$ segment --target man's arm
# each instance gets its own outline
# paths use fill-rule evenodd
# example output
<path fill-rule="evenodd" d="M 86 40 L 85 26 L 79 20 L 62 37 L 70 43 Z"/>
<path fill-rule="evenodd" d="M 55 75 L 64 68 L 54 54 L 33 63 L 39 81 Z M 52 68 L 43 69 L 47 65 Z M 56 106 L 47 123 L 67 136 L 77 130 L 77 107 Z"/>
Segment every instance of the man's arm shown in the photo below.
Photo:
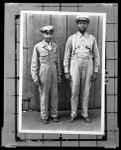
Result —
<path fill-rule="evenodd" d="M 70 77 L 70 73 L 69 69 L 70 71 L 69 65 L 70 67 L 70 56 L 72 48 L 72 37 L 69 37 L 67 40 L 65 48 L 64 61 L 63 60 L 64 69 L 65 77 L 68 78 Z"/>
<path fill-rule="evenodd" d="M 90 81 L 95 81 L 95 80 L 97 77 L 98 69 L 100 65 L 100 58 L 97 44 L 96 40 L 94 37 L 93 47 L 92 47 L 93 61 L 93 71 L 92 80 Z"/>
<path fill-rule="evenodd" d="M 58 80 L 59 84 L 61 81 L 61 74 L 62 76 L 61 63 L 60 52 L 58 46 L 57 47 L 57 68 Z"/>
<path fill-rule="evenodd" d="M 94 62 L 93 66 L 94 64 L 94 68 L 93 72 L 98 72 L 98 69 L 100 65 L 100 59 L 99 52 L 96 40 L 94 37 L 93 48 L 92 47 L 93 52 L 92 50 L 93 54 L 93 64 Z"/>
<path fill-rule="evenodd" d="M 33 79 L 36 85 L 37 84 L 38 85 L 39 84 L 38 71 L 38 55 L 37 48 L 38 47 L 34 46 L 33 55 L 32 54 L 31 68 L 31 74 Z"/>

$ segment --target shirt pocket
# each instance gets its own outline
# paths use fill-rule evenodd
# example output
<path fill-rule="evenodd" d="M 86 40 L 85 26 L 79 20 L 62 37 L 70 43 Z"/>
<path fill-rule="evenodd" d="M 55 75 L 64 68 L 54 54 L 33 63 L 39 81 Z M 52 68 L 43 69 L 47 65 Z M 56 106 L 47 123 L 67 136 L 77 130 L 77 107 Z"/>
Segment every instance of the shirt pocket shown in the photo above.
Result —
<path fill-rule="evenodd" d="M 42 52 L 41 54 L 40 52 L 40 57 L 44 57 L 48 56 L 48 53 Z"/>
<path fill-rule="evenodd" d="M 85 45 L 85 49 L 86 48 L 90 50 L 91 49 L 91 45 Z"/>
<path fill-rule="evenodd" d="M 80 52 L 80 45 L 76 45 L 74 48 L 75 52 L 76 53 Z"/>
<path fill-rule="evenodd" d="M 76 49 L 80 48 L 80 45 L 77 45 L 73 47 Z"/>
<path fill-rule="evenodd" d="M 48 55 L 50 54 L 43 52 L 41 52 L 40 55 L 40 61 L 43 62 L 44 61 L 45 63 L 48 59 Z"/>

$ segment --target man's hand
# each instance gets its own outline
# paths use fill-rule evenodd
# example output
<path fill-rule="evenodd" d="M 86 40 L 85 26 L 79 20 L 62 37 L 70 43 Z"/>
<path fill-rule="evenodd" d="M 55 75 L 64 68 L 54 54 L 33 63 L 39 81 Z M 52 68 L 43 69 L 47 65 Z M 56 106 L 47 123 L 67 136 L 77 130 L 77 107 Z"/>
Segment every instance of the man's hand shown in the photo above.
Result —
<path fill-rule="evenodd" d="M 59 74 L 57 82 L 60 83 L 61 81 L 61 76 Z"/>
<path fill-rule="evenodd" d="M 91 80 L 91 82 L 95 81 L 97 77 L 97 72 L 93 72 Z"/>
<path fill-rule="evenodd" d="M 39 85 L 39 79 L 35 79 L 34 82 L 36 85 Z"/>
<path fill-rule="evenodd" d="M 65 77 L 66 79 L 70 79 L 70 73 L 65 73 Z"/>

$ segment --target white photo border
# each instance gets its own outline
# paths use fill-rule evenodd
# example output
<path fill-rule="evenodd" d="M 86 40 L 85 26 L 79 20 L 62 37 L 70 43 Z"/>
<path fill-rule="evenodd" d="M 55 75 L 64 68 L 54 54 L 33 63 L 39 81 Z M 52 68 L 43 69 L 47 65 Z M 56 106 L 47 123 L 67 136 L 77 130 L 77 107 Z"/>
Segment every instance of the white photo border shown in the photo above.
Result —
<path fill-rule="evenodd" d="M 20 65 L 19 72 L 20 70 L 19 94 L 19 113 L 18 117 L 19 117 L 18 123 L 19 121 L 18 128 L 18 132 L 23 133 L 50 133 L 67 134 L 84 134 L 99 135 L 103 135 L 105 134 L 104 130 L 105 126 L 105 120 L 104 116 L 105 110 L 105 47 L 106 29 L 106 13 L 88 12 L 75 12 L 57 11 L 42 11 L 26 10 L 22 10 L 20 14 Z M 102 38 L 102 68 L 101 91 L 101 130 L 99 131 L 73 131 L 53 130 L 23 130 L 22 127 L 22 89 L 23 71 L 23 17 L 25 13 L 32 14 L 45 14 L 68 15 L 74 15 L 85 14 L 89 16 L 102 16 L 103 18 Z"/>

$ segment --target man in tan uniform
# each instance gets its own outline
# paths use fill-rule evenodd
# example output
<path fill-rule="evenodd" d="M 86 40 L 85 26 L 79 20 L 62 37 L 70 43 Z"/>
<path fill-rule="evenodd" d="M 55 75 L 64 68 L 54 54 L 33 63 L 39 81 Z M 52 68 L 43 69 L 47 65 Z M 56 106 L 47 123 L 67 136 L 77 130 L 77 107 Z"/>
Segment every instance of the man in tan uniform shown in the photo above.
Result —
<path fill-rule="evenodd" d="M 32 58 L 31 67 L 31 71 L 32 77 L 36 85 L 37 84 L 39 86 L 40 102 L 41 115 L 41 119 L 43 119 L 45 124 L 48 123 L 49 119 L 49 114 L 48 110 L 49 100 L 50 102 L 50 115 L 56 123 L 57 121 L 58 123 L 58 87 L 57 82 L 61 82 L 61 76 L 60 57 L 59 50 L 57 44 L 52 42 L 52 38 L 54 30 L 53 26 L 52 26 L 48 25 L 50 26 L 45 26 L 42 28 L 41 29 L 42 34 L 43 32 L 43 36 L 44 40 L 36 44 L 34 47 Z M 49 98 L 49 94 L 50 96 L 50 101 Z"/>
<path fill-rule="evenodd" d="M 81 94 L 81 115 L 89 124 L 91 121 L 88 114 L 88 109 L 89 93 L 92 80 L 93 82 L 96 78 L 97 74 L 100 63 L 100 61 L 98 49 L 96 40 L 94 36 L 86 32 L 86 30 L 90 21 L 87 15 L 79 15 L 81 16 L 77 16 L 75 20 L 78 28 L 78 32 L 70 36 L 67 40 L 65 48 L 64 63 L 64 67 L 65 77 L 68 79 L 70 79 L 71 87 L 71 115 L 70 122 L 73 122 L 77 115 L 77 111 L 78 105 L 79 94 Z"/>

